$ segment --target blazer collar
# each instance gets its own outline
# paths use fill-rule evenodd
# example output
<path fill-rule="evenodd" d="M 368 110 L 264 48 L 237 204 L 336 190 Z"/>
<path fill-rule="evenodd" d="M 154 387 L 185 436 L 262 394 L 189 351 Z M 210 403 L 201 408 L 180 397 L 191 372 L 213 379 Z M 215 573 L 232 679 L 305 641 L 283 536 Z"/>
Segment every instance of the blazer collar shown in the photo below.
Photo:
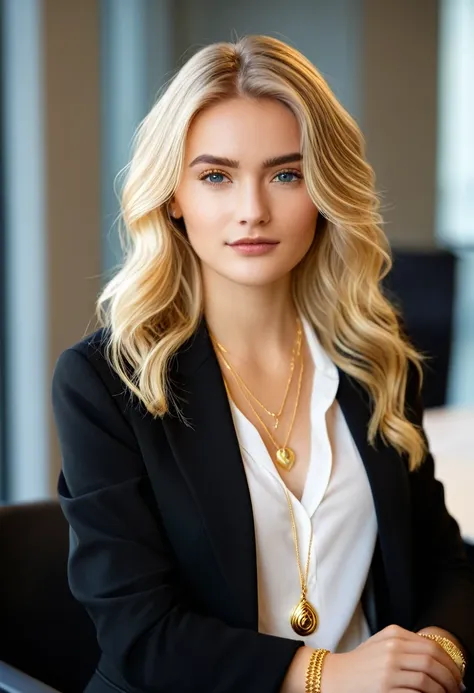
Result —
<path fill-rule="evenodd" d="M 237 620 L 242 627 L 257 629 L 258 622 L 256 552 L 253 518 L 250 495 L 231 412 L 219 364 L 215 355 L 206 325 L 203 319 L 195 333 L 180 350 L 176 356 L 170 375 L 173 393 L 178 399 L 180 415 L 168 415 L 162 421 L 171 449 L 200 509 L 218 563 L 229 588 Z"/>
<path fill-rule="evenodd" d="M 231 412 L 219 364 L 203 319 L 194 335 L 177 353 L 170 375 L 174 394 L 179 397 L 179 405 L 186 424 L 177 416 L 167 415 L 162 422 L 175 457 L 200 509 L 218 563 L 232 595 L 239 625 L 256 629 L 258 625 L 257 578 L 255 536 L 250 495 Z M 376 449 L 367 443 L 367 432 L 370 413 L 369 398 L 361 386 L 339 368 L 339 387 L 336 396 L 361 457 L 370 483 L 378 522 L 379 539 L 387 586 L 390 611 L 394 621 L 407 628 L 411 622 L 412 606 L 411 602 L 412 586 L 410 581 L 411 561 L 409 485 L 406 464 L 393 448 L 385 446 L 378 439 Z"/>

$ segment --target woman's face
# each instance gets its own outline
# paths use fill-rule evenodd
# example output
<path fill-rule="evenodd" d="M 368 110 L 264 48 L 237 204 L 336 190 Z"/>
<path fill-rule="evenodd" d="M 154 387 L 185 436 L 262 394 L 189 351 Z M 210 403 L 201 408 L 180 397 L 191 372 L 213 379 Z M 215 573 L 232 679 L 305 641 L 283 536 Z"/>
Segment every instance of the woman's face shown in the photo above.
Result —
<path fill-rule="evenodd" d="M 188 133 L 183 176 L 171 205 L 173 216 L 183 217 L 190 243 L 201 262 L 204 274 L 215 273 L 239 284 L 257 286 L 272 283 L 288 275 L 306 254 L 313 241 L 318 212 L 308 193 L 302 174 L 299 125 L 291 111 L 278 101 L 269 99 L 234 98 L 205 109 L 194 120 Z"/>

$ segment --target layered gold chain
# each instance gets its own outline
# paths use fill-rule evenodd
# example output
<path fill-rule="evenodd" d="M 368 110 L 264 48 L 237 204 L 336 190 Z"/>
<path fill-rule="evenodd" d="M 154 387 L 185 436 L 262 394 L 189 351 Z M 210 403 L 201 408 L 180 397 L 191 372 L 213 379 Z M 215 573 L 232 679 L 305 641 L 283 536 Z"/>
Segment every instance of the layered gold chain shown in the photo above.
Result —
<path fill-rule="evenodd" d="M 295 340 L 292 350 L 292 354 L 290 364 L 290 373 L 281 405 L 277 413 L 268 409 L 252 392 L 243 379 L 230 364 L 224 356 L 228 351 L 223 345 L 213 338 L 213 341 L 219 350 L 227 369 L 230 370 L 234 378 L 238 383 L 242 391 L 245 391 L 246 395 L 259 405 L 265 413 L 274 419 L 274 430 L 278 428 L 281 416 L 284 410 L 293 379 L 296 358 L 299 358 L 301 352 L 302 336 L 302 329 L 301 322 L 298 317 L 296 318 L 297 330 Z"/>
<path fill-rule="evenodd" d="M 243 380 L 227 360 L 221 349 L 219 349 L 221 358 L 226 368 L 230 372 L 243 396 L 268 437 L 276 449 L 275 460 L 281 467 L 287 471 L 291 470 L 296 460 L 294 450 L 287 446 L 293 429 L 299 404 L 304 371 L 304 360 L 301 348 L 301 335 L 298 330 L 294 352 L 298 358 L 299 355 L 301 364 L 298 380 L 297 391 L 295 402 L 290 423 L 283 445 L 278 443 L 270 429 L 259 414 L 252 402 L 252 399 L 258 402 L 257 398 L 253 394 L 251 399 L 251 392 L 247 386 L 243 385 Z M 226 381 L 225 384 L 229 397 L 231 395 Z M 211 337 L 216 345 L 219 343 Z M 298 326 L 301 330 L 299 321 Z"/>

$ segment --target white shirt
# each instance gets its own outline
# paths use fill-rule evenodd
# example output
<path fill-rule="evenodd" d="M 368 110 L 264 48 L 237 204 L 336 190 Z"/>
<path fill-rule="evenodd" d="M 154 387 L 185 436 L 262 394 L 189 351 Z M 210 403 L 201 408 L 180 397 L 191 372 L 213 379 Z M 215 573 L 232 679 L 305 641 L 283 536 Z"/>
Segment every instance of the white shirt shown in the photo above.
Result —
<path fill-rule="evenodd" d="M 301 319 L 314 366 L 314 378 L 311 399 L 311 450 L 307 476 L 301 502 L 290 492 L 296 524 L 303 571 L 306 563 L 310 533 L 314 535 L 309 573 L 307 598 L 319 614 L 319 625 L 317 631 L 304 639 L 307 645 L 316 648 L 323 647 L 333 652 L 346 652 L 355 648 L 371 635 L 361 604 L 361 597 L 371 565 L 377 533 L 377 523 L 371 490 L 362 461 L 335 396 L 338 388 L 339 377 L 338 370 L 320 344 L 314 330 L 306 320 Z M 232 414 L 241 450 L 251 498 L 256 536 L 259 618 L 259 632 L 302 640 L 291 628 L 289 615 L 300 599 L 301 591 L 288 505 L 282 481 L 257 429 L 231 401 Z"/>

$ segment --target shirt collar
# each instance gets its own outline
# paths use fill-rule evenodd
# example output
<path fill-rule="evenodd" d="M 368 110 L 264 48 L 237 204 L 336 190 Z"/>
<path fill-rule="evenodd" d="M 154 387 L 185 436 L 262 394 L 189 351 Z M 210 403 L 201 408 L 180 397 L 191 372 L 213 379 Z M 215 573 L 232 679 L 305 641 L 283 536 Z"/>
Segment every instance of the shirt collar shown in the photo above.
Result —
<path fill-rule="evenodd" d="M 317 336 L 315 329 L 304 316 L 300 315 L 300 317 L 310 352 L 312 358 L 317 372 L 321 373 L 330 378 L 339 381 L 339 376 L 338 370 L 337 368 L 321 344 Z"/>

